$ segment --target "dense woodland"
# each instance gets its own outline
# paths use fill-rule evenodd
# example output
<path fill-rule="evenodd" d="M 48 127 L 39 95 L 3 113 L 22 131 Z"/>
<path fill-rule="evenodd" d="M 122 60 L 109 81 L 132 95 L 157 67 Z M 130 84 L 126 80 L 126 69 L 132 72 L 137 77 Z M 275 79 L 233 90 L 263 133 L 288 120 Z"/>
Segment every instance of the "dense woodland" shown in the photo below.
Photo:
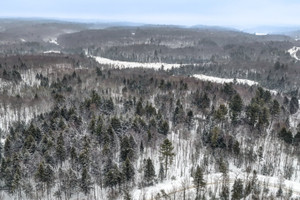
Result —
<path fill-rule="evenodd" d="M 0 200 L 43 199 L 71 200 L 80 199 L 122 199 L 127 200 L 174 199 L 219 199 L 223 200 L 258 199 L 299 199 L 300 167 L 300 152 L 299 69 L 299 62 L 286 51 L 299 43 L 290 37 L 278 35 L 257 36 L 232 30 L 170 27 L 119 27 L 96 30 L 89 30 L 92 25 L 83 24 L 11 23 L 0 21 L 0 25 L 6 28 L 0 35 L 3 39 L 0 44 Z M 93 56 L 100 56 L 115 60 L 146 63 L 151 62 L 177 63 L 183 65 L 167 70 L 160 69 L 125 68 L 97 63 Z M 195 73 L 226 78 L 241 78 L 257 81 L 259 85 L 240 84 L 236 82 L 220 84 L 195 79 Z"/>
<path fill-rule="evenodd" d="M 170 76 L 169 72 L 139 69 L 107 69 L 103 66 L 80 69 L 75 67 L 66 68 L 54 79 L 37 73 L 36 78 L 42 80 L 36 93 L 32 93 L 32 101 L 38 101 L 44 94 L 53 105 L 49 111 L 35 116 L 28 124 L 18 120 L 6 131 L 2 131 L 6 138 L 1 149 L 1 187 L 5 194 L 4 199 L 9 196 L 16 199 L 74 199 L 78 198 L 97 199 L 149 199 L 149 194 L 138 198 L 134 196 L 135 190 L 150 187 L 157 184 L 186 177 L 190 179 L 195 188 L 195 193 L 187 193 L 185 197 L 179 191 L 177 198 L 203 198 L 238 199 L 245 198 L 256 199 L 277 197 L 290 198 L 292 194 L 279 186 L 275 192 L 257 181 L 256 175 L 275 176 L 282 176 L 283 179 L 295 181 L 299 180 L 299 156 L 300 130 L 290 122 L 290 117 L 296 113 L 299 107 L 297 98 L 279 95 L 274 96 L 269 91 L 262 88 L 231 84 L 220 85 L 208 82 L 203 82 L 183 76 Z M 205 174 L 222 173 L 222 181 L 215 186 L 205 185 L 208 181 Z M 246 179 L 243 175 L 235 180 L 233 185 L 228 184 L 231 180 L 229 174 L 235 167 L 248 174 Z M 174 198 L 162 191 L 151 195 L 151 198 Z M 9 74 L 3 69 L 3 74 Z M 21 94 L 18 98 L 23 99 Z"/>

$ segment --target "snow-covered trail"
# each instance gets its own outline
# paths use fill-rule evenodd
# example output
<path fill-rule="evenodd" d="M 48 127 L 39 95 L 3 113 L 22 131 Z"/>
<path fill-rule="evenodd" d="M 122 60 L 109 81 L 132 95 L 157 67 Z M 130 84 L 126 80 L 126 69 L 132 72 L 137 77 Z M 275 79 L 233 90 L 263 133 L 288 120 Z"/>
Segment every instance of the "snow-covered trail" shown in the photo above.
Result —
<path fill-rule="evenodd" d="M 300 60 L 297 55 L 297 53 L 300 49 L 300 47 L 298 47 L 294 46 L 294 47 L 290 49 L 287 51 L 290 55 L 292 57 L 297 60 Z"/>

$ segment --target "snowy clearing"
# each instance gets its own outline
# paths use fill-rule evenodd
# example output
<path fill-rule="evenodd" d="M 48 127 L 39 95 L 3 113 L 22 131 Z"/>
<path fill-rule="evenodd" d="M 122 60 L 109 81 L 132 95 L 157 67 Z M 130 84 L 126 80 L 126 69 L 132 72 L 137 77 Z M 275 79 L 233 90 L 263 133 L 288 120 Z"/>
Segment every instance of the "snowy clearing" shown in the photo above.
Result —
<path fill-rule="evenodd" d="M 46 51 L 42 52 L 45 54 L 54 53 L 60 54 L 61 52 L 57 50 L 48 50 L 50 51 Z"/>
<path fill-rule="evenodd" d="M 300 60 L 297 56 L 297 53 L 300 49 L 300 47 L 298 47 L 294 46 L 294 47 L 290 49 L 287 51 L 290 55 L 291 57 L 297 60 Z"/>
<path fill-rule="evenodd" d="M 194 77 L 201 80 L 205 81 L 209 81 L 221 84 L 228 83 L 233 83 L 235 80 L 232 78 L 222 78 L 211 76 L 209 76 L 201 74 L 196 74 L 192 76 Z M 246 85 L 252 86 L 255 85 L 259 85 L 259 83 L 251 80 L 243 79 L 236 79 L 236 83 Z"/>
<path fill-rule="evenodd" d="M 265 36 L 269 34 L 266 33 L 255 33 L 256 36 Z"/>
<path fill-rule="evenodd" d="M 52 44 L 59 45 L 58 41 L 57 43 L 57 38 L 48 38 L 44 39 L 44 41 Z"/>
<path fill-rule="evenodd" d="M 251 86 L 256 85 L 261 85 L 258 82 L 246 79 L 240 79 L 226 78 L 222 78 L 211 76 L 209 76 L 201 74 L 196 74 L 192 76 L 203 81 L 208 81 L 220 84 L 228 83 L 232 83 L 236 82 L 238 84 Z M 264 88 L 264 89 L 268 90 L 271 94 L 276 95 L 279 93 L 275 90 L 272 90 Z"/>
<path fill-rule="evenodd" d="M 184 65 L 178 64 L 159 63 L 147 63 L 133 62 L 123 61 L 113 60 L 106 58 L 95 56 L 90 56 L 93 57 L 98 63 L 102 64 L 109 65 L 112 67 L 127 68 L 146 68 L 158 70 L 161 69 L 168 70 L 174 68 L 178 68 Z"/>

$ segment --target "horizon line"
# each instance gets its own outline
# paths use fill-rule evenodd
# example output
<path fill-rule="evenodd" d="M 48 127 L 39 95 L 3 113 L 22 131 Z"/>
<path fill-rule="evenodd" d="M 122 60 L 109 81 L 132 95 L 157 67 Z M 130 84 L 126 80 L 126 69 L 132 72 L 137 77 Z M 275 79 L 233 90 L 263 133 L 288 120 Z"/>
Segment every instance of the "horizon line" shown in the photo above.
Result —
<path fill-rule="evenodd" d="M 245 26 L 247 25 L 242 26 L 238 25 L 228 25 L 216 24 L 198 23 L 190 25 L 185 24 L 167 23 L 140 22 L 136 21 L 125 20 L 111 19 L 103 19 L 94 17 L 86 18 L 64 17 L 59 17 L 37 16 L 0 16 L 0 20 L 17 20 L 32 21 L 36 20 L 47 21 L 68 22 L 68 23 L 91 24 L 119 24 L 123 26 L 175 26 L 183 28 L 195 28 L 198 26 L 209 27 L 214 28 L 218 28 L 233 29 L 237 31 L 243 31 L 248 29 L 263 28 L 281 28 L 294 29 L 289 31 L 295 31 L 300 30 L 300 25 L 296 24 L 294 25 L 280 24 L 276 25 L 272 24 L 267 24 L 261 25 L 261 24 Z M 126 24 L 128 25 L 122 25 L 120 24 Z"/>

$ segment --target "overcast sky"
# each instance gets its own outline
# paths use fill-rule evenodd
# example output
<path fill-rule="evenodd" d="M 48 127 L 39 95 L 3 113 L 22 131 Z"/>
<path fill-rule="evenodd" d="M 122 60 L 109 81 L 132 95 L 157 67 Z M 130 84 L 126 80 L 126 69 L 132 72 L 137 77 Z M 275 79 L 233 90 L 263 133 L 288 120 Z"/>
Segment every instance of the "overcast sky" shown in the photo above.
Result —
<path fill-rule="evenodd" d="M 259 26 L 264 25 L 288 26 L 293 25 L 300 25 L 300 0 L 206 0 L 150 0 L 152 1 L 144 0 L 71 0 L 1 0 L 0 7 L 0 17 L 41 17 L 46 18 L 86 20 L 134 22 L 160 24 L 194 25 L 196 24 L 243 27 Z"/>

